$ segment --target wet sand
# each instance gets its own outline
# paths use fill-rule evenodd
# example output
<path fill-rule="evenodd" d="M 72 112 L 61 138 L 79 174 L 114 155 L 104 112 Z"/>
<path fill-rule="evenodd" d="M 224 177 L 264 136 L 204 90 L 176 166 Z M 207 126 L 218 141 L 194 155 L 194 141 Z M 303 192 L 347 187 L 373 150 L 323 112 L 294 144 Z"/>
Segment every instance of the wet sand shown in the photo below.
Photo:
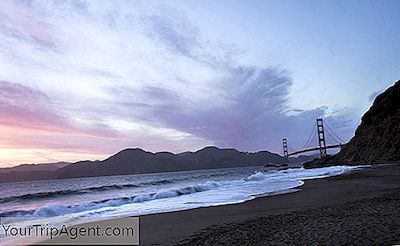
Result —
<path fill-rule="evenodd" d="M 376 166 L 340 176 L 323 179 L 309 180 L 298 191 L 293 193 L 259 198 L 239 204 L 195 209 L 184 211 L 150 215 L 140 217 L 140 239 L 141 245 L 173 245 L 177 244 L 196 245 L 339 245 L 349 244 L 362 245 L 380 244 L 378 245 L 400 244 L 400 164 Z"/>

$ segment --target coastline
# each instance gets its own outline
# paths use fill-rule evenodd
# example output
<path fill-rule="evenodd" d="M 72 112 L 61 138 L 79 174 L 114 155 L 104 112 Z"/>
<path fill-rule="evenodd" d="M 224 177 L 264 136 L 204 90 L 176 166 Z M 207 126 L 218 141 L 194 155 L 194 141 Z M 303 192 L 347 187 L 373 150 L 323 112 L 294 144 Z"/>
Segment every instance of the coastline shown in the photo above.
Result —
<path fill-rule="evenodd" d="M 241 203 L 200 208 L 140 216 L 140 245 L 224 245 L 297 244 L 317 244 L 331 245 L 356 244 L 360 245 L 377 244 L 400 244 L 400 164 L 388 164 L 386 165 L 377 165 L 356 170 L 338 176 L 306 180 L 302 186 L 296 188 L 291 192 L 269 196 L 263 196 Z M 332 218 L 337 220 L 332 222 Z"/>
<path fill-rule="evenodd" d="M 311 216 L 321 212 L 321 208 L 326 209 L 337 207 L 349 210 L 345 206 L 350 202 L 363 201 L 367 204 L 374 199 L 386 196 L 400 191 L 400 165 L 396 164 L 377 165 L 337 176 L 320 179 L 305 180 L 305 184 L 297 189 L 301 191 L 264 197 L 259 197 L 243 203 L 202 208 L 173 212 L 140 216 L 140 245 L 172 245 L 180 243 L 197 244 L 205 244 L 209 240 L 223 240 L 219 243 L 242 244 L 247 242 L 245 238 L 235 238 L 239 241 L 228 241 L 233 239 L 229 232 L 234 228 L 243 227 L 263 218 L 268 218 L 269 223 L 275 224 L 281 215 L 305 213 Z M 395 227 L 400 234 L 400 206 L 399 204 L 397 218 L 398 223 Z M 365 226 L 374 228 L 374 221 L 372 217 L 370 222 L 365 222 Z M 280 221 L 281 224 L 297 223 L 291 219 L 290 221 Z M 276 243 L 284 243 L 284 238 L 276 238 Z M 376 227 L 385 226 L 376 223 Z M 376 211 L 376 216 L 380 216 L 379 211 Z M 229 235 L 229 238 L 224 238 L 224 234 Z M 393 219 L 396 220 L 396 214 L 393 214 Z M 314 235 L 319 235 L 317 230 Z M 321 228 L 325 226 L 321 223 Z"/>

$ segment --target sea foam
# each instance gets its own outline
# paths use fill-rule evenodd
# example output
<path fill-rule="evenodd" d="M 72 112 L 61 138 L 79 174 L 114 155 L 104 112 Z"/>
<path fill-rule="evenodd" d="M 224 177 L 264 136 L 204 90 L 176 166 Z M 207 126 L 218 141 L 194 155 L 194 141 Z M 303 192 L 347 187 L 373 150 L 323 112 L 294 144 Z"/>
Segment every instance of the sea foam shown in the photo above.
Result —
<path fill-rule="evenodd" d="M 149 181 L 147 187 L 153 187 L 154 192 L 142 192 L 147 189 L 144 187 L 141 192 L 135 194 L 135 189 L 131 189 L 134 184 L 128 184 L 115 186 L 111 185 L 104 186 L 104 192 L 114 191 L 111 193 L 114 197 L 101 200 L 95 200 L 85 203 L 65 205 L 58 203 L 58 196 L 70 195 L 65 192 L 50 195 L 53 200 L 46 205 L 33 210 L 23 210 L 7 211 L 0 214 L 0 216 L 27 216 L 50 217 L 66 215 L 87 216 L 122 216 L 139 215 L 181 210 L 207 206 L 212 206 L 242 202 L 253 199 L 258 196 L 285 191 L 301 186 L 306 179 L 321 178 L 330 176 L 339 175 L 345 172 L 359 168 L 360 167 L 340 166 L 310 169 L 296 168 L 280 171 L 269 172 L 257 171 L 244 177 L 232 179 L 230 174 L 225 176 L 219 175 L 218 181 L 214 181 L 210 180 L 202 182 L 198 179 L 184 178 L 185 182 L 179 182 L 177 177 L 174 181 L 165 182 L 164 186 L 154 188 L 154 181 Z M 122 196 L 113 190 L 128 189 L 134 193 L 129 196 Z M 33 202 L 41 196 L 47 196 L 45 194 L 38 193 L 22 199 L 33 199 Z"/>

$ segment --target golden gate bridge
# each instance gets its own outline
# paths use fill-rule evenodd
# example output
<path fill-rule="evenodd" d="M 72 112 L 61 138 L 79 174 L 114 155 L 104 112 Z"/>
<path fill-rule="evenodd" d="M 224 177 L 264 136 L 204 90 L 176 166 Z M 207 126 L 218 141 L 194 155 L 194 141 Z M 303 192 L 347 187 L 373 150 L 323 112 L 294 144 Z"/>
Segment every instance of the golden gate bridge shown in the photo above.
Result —
<path fill-rule="evenodd" d="M 316 128 L 313 127 L 312 131 L 303 147 L 297 150 L 289 152 L 288 143 L 287 139 L 284 137 L 282 141 L 283 145 L 283 153 L 284 157 L 288 158 L 290 156 L 296 155 L 302 153 L 314 151 L 319 150 L 321 158 L 327 155 L 327 149 L 340 148 L 346 144 L 329 126 L 330 125 L 326 124 L 327 128 L 326 133 L 336 142 L 333 144 L 326 145 L 326 138 L 325 131 L 324 122 L 322 118 L 318 118 L 316 121 Z M 313 136 L 316 132 L 317 136 L 317 146 L 310 146 L 313 142 Z"/>

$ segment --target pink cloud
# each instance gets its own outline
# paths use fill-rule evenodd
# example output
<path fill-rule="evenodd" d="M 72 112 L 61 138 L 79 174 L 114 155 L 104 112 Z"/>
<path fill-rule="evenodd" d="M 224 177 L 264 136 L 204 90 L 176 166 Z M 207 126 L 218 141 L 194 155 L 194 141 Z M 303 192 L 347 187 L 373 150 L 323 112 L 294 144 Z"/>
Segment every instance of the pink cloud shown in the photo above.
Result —
<path fill-rule="evenodd" d="M 45 94 L 41 91 L 35 90 L 19 84 L 6 81 L 0 81 L 0 113 L 2 116 L 0 119 L 0 125 L 9 126 L 16 128 L 21 128 L 32 129 L 62 134 L 70 134 L 84 136 L 107 137 L 118 137 L 118 134 L 105 126 L 101 125 L 96 125 L 90 128 L 85 128 L 77 126 L 70 121 L 67 116 L 62 115 L 62 109 L 58 108 L 56 104 Z"/>
<path fill-rule="evenodd" d="M 6 34 L 14 37 L 21 40 L 33 42 L 35 45 L 39 45 L 48 48 L 55 48 L 56 46 L 55 38 L 52 34 L 52 26 L 44 20 L 42 19 L 40 15 L 32 15 L 30 10 L 23 4 L 19 4 L 16 6 L 8 6 L 7 11 L 0 11 L 0 20 L 3 25 L 1 27 L 2 31 Z"/>
<path fill-rule="evenodd" d="M 45 153 L 47 159 L 54 159 L 70 161 L 77 161 L 83 158 L 103 158 L 120 150 L 129 147 L 135 147 L 139 146 L 148 150 L 155 151 L 167 150 L 174 151 L 180 151 L 187 150 L 189 144 L 176 140 L 172 140 L 155 135 L 145 131 L 129 132 L 118 132 L 106 125 L 93 121 L 85 127 L 71 121 L 68 114 L 71 114 L 65 108 L 43 92 L 19 84 L 6 81 L 0 81 L 0 145 L 2 149 L 12 149 L 32 153 L 29 158 L 23 158 L 10 152 L 9 156 L 0 156 L 0 164 L 9 165 L 8 163 L 16 164 L 30 160 L 30 162 L 42 162 L 46 160 L 41 157 L 35 155 L 36 152 Z M 94 112 L 86 112 L 89 114 Z M 196 145 L 196 148 L 201 147 Z"/>

